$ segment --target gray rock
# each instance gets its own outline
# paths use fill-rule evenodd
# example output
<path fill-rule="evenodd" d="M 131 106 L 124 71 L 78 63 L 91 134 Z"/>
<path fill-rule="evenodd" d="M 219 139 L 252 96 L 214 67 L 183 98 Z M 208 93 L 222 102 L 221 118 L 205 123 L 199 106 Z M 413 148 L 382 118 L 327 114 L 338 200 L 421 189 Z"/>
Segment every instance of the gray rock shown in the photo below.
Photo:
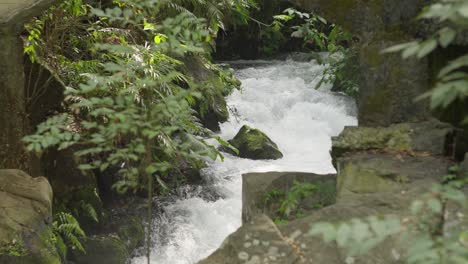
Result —
<path fill-rule="evenodd" d="M 15 27 L 19 28 L 29 19 L 39 14 L 47 8 L 51 4 L 55 1 L 53 0 L 16 0 L 14 1 L 9 1 L 5 2 L 0 5 L 0 27 L 10 24 L 15 24 Z"/>
<path fill-rule="evenodd" d="M 378 194 L 389 193 L 404 191 L 412 185 L 417 185 L 422 188 L 425 187 L 428 191 L 433 183 L 440 183 L 443 176 L 447 174 L 449 168 L 454 163 L 445 158 L 439 158 L 428 156 L 411 156 L 403 154 L 363 153 L 359 153 L 338 159 L 338 167 L 337 194 L 338 200 L 349 200 L 349 195 L 354 196 L 364 194 Z"/>
<path fill-rule="evenodd" d="M 238 229 L 236 232 L 232 234 L 224 241 L 222 246 L 209 257 L 199 262 L 198 264 L 268 264 L 275 264 L 296 263 L 301 259 L 299 250 L 289 243 L 281 234 L 273 222 L 268 217 L 260 215 L 247 224 Z"/>
<path fill-rule="evenodd" d="M 347 153 L 370 150 L 414 152 L 423 152 L 429 154 L 439 156 L 452 153 L 447 153 L 450 147 L 449 145 L 454 135 L 455 130 L 451 125 L 434 120 L 430 121 L 415 123 L 405 123 L 395 124 L 388 127 L 346 127 L 340 135 L 332 139 L 333 143 L 332 156 L 335 164 L 336 159 Z"/>
<path fill-rule="evenodd" d="M 60 264 L 60 259 L 55 248 L 50 242 L 51 234 L 51 230 L 49 226 L 51 222 L 52 204 L 52 190 L 46 178 L 41 177 L 33 178 L 22 171 L 16 170 L 0 170 L 0 263 L 45 264 Z"/>

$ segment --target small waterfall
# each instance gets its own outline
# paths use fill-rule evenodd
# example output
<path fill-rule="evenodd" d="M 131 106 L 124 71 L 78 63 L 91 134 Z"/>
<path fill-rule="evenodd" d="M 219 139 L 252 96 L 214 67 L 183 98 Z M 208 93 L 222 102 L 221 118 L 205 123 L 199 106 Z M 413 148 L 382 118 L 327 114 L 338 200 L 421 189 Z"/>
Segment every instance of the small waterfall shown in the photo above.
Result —
<path fill-rule="evenodd" d="M 235 91 L 228 99 L 231 115 L 230 121 L 221 125 L 221 138 L 228 140 L 234 137 L 241 127 L 245 124 L 263 131 L 277 144 L 284 155 L 284 159 L 273 161 L 257 161 L 242 159 L 226 154 L 224 162 L 217 161 L 212 163 L 203 172 L 207 185 L 191 189 L 180 197 L 164 206 L 164 213 L 158 216 L 154 224 L 154 238 L 156 242 L 152 254 L 153 263 L 162 264 L 192 264 L 208 256 L 220 246 L 224 239 L 241 225 L 241 204 L 242 188 L 241 175 L 246 172 L 295 171 L 319 173 L 334 173 L 329 152 L 331 145 L 331 137 L 339 134 L 345 126 L 357 125 L 355 105 L 353 100 L 345 96 L 330 92 L 330 86 L 324 86 L 316 91 L 315 87 L 323 74 L 324 66 L 318 64 L 314 61 L 308 62 L 287 61 L 237 61 L 230 64 L 237 69 L 235 74 L 243 82 L 242 91 Z M 147 262 L 143 256 L 132 259 L 132 264 L 142 264 Z"/>

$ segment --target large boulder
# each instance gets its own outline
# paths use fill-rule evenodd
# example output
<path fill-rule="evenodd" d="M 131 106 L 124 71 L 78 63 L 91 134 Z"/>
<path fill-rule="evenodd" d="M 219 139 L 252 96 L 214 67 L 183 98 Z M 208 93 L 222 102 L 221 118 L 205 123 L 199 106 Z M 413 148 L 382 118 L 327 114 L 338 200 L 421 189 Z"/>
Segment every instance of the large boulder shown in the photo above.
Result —
<path fill-rule="evenodd" d="M 316 185 L 318 188 L 314 194 L 299 202 L 297 206 L 304 213 L 308 211 L 316 209 L 318 207 L 326 206 L 334 203 L 336 194 L 336 175 L 319 175 L 311 173 L 287 172 L 269 172 L 267 173 L 250 173 L 242 175 L 243 179 L 242 210 L 242 217 L 243 223 L 247 223 L 251 221 L 258 215 L 263 214 L 271 218 L 282 217 L 277 215 L 278 203 L 277 198 L 281 199 L 282 197 L 272 197 L 276 194 L 281 193 L 286 193 L 291 190 L 295 183 L 308 183 Z"/>
<path fill-rule="evenodd" d="M 244 125 L 233 139 L 229 141 L 230 144 L 239 150 L 239 157 L 246 158 L 256 160 L 266 160 L 271 159 L 275 160 L 283 157 L 283 155 L 276 144 L 265 134 L 261 131 L 257 129 L 252 128 L 246 125 Z"/>
<path fill-rule="evenodd" d="M 332 155 L 334 162 L 338 158 L 348 153 L 371 150 L 381 150 L 397 152 L 423 152 L 429 155 L 434 155 L 438 156 L 450 154 L 452 141 L 453 141 L 455 130 L 451 125 L 434 120 L 430 121 L 415 123 L 405 123 L 395 124 L 388 127 L 346 127 L 340 135 L 332 139 L 333 144 Z"/>
<path fill-rule="evenodd" d="M 2 1 L 0 4 L 0 47 L 0 56 L 2 59 L 0 62 L 0 81 L 1 85 L 0 90 L 0 117 L 0 168 L 17 168 L 29 171 L 32 166 L 30 158 L 23 147 L 22 138 L 30 132 L 26 102 L 30 101 L 25 92 L 25 76 L 23 64 L 24 58 L 23 43 L 19 35 L 24 31 L 24 23 L 35 16 L 46 10 L 53 0 L 18 0 L 16 1 Z"/>
<path fill-rule="evenodd" d="M 52 189 L 46 179 L 42 177 L 34 178 L 19 170 L 0 170 L 0 263 L 45 264 L 60 264 L 60 259 L 55 248 L 50 241 L 52 233 L 50 228 L 52 207 Z"/>
<path fill-rule="evenodd" d="M 14 26 L 19 28 L 23 27 L 21 23 L 25 23 L 29 19 L 39 14 L 47 8 L 51 4 L 55 1 L 53 0 L 17 0 L 13 1 L 8 1 L 1 3 L 0 8 L 0 26 Z"/>
<path fill-rule="evenodd" d="M 268 217 L 260 215 L 250 222 L 240 228 L 232 234 L 224 241 L 222 246 L 209 257 L 199 262 L 198 264 L 258 264 L 265 263 L 274 264 L 297 263 L 300 259 L 299 251 L 294 247 L 284 238 L 275 225 Z"/>

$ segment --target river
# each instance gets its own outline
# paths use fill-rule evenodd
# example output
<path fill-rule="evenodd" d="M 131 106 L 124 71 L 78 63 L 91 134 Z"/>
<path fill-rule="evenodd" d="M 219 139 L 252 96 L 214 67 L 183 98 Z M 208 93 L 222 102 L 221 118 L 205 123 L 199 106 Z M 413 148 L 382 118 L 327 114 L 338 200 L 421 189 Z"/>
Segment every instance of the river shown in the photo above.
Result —
<path fill-rule="evenodd" d="M 241 226 L 241 203 L 242 189 L 241 174 L 248 172 L 289 171 L 311 172 L 323 174 L 336 172 L 331 163 L 329 151 L 331 147 L 331 137 L 339 134 L 345 126 L 357 125 L 355 105 L 353 100 L 345 96 L 330 92 L 330 85 L 325 85 L 316 91 L 315 87 L 321 77 L 325 68 L 314 61 L 306 62 L 299 62 L 290 59 L 279 61 L 238 61 L 229 63 L 236 69 L 236 75 L 242 82 L 242 91 L 236 91 L 227 98 L 231 114 L 230 121 L 221 125 L 220 137 L 227 140 L 232 139 L 244 124 L 263 131 L 277 144 L 284 155 L 284 159 L 273 161 L 256 161 L 238 158 L 227 154 L 224 161 L 212 162 L 203 172 L 206 182 L 205 186 L 192 186 L 179 190 L 180 195 L 165 203 L 162 212 L 155 219 L 153 236 L 155 242 L 152 254 L 152 263 L 163 264 L 193 264 L 208 256 L 220 246 L 224 239 Z M 142 264 L 147 262 L 143 256 L 132 259 L 132 264 Z"/>

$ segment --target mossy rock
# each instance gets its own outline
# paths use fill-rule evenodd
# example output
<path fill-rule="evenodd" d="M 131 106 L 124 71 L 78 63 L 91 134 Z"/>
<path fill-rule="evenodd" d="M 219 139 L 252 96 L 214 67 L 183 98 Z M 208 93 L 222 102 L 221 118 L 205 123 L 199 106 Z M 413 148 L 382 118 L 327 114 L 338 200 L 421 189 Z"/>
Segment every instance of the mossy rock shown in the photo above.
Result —
<path fill-rule="evenodd" d="M 71 252 L 71 260 L 76 264 L 90 264 L 94 263 L 105 264 L 128 264 L 129 255 L 126 244 L 120 239 L 116 236 L 110 235 L 99 235 L 97 236 L 87 238 L 83 245 L 86 253 L 75 250 Z"/>
<path fill-rule="evenodd" d="M 448 154 L 449 148 L 456 130 L 451 125 L 434 120 L 416 123 L 405 123 L 397 124 L 387 127 L 346 127 L 339 136 L 333 138 L 332 156 L 335 166 L 337 159 L 348 153 L 371 150 L 403 152 L 422 152 L 438 156 Z"/>
<path fill-rule="evenodd" d="M 246 125 L 244 125 L 233 139 L 229 141 L 230 144 L 239 150 L 239 157 L 246 158 L 256 160 L 273 160 L 280 159 L 284 156 L 276 144 L 265 134 L 259 130 L 250 127 Z"/>
<path fill-rule="evenodd" d="M 338 159 L 337 163 L 338 167 L 337 189 L 337 194 L 338 200 L 342 199 L 347 200 L 351 194 L 352 196 L 366 194 L 392 193 L 398 190 L 403 190 L 411 185 L 416 185 L 420 187 L 426 186 L 429 190 L 433 183 L 440 182 L 449 169 L 454 164 L 448 159 L 443 157 L 423 156 L 415 156 L 402 154 L 396 155 L 389 153 L 381 153 L 363 152 L 349 155 Z"/>

